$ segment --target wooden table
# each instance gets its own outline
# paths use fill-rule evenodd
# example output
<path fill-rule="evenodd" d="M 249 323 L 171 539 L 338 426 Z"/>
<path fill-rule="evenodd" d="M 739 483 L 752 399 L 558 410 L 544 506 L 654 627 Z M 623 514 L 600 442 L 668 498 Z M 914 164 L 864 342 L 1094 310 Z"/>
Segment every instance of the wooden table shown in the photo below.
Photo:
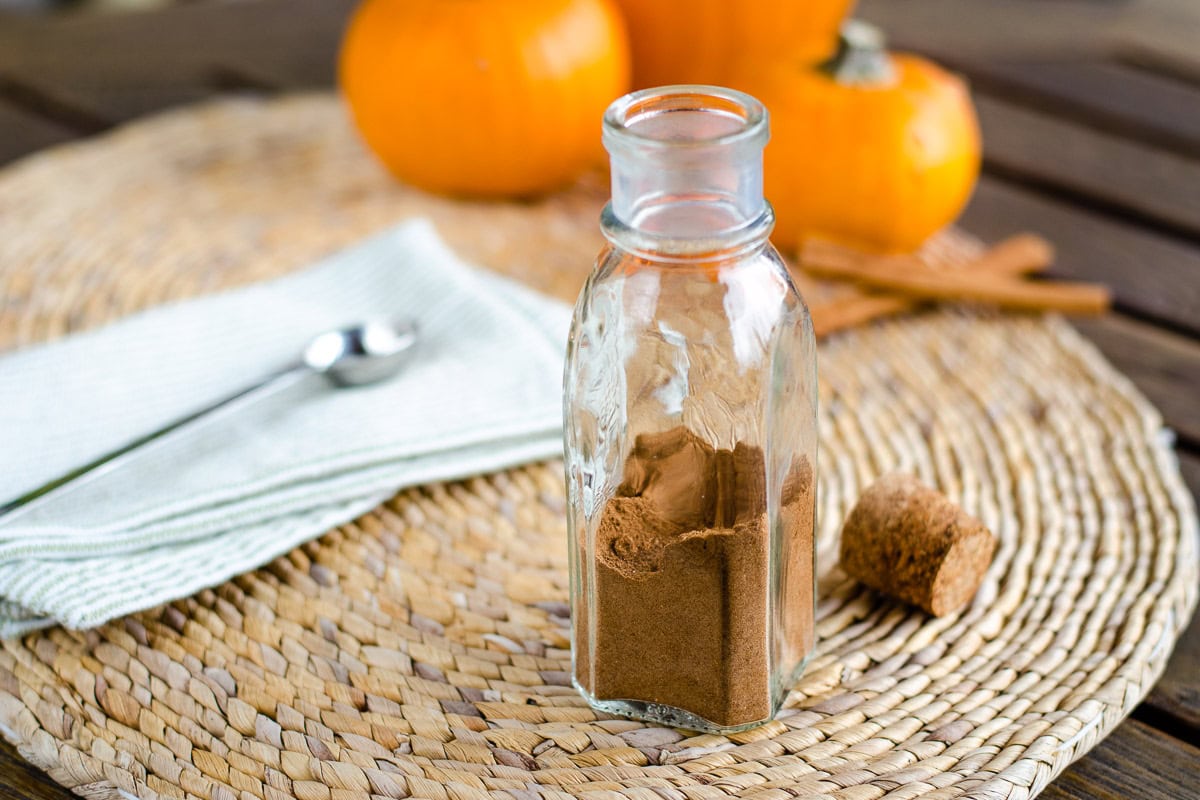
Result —
<path fill-rule="evenodd" d="M 1055 276 L 1104 281 L 1116 292 L 1116 313 L 1078 325 L 1155 403 L 1176 432 L 1181 467 L 1193 493 L 1200 493 L 1200 2 L 1180 0 L 863 0 L 859 15 L 884 25 L 897 45 L 932 55 L 971 78 L 984 130 L 986 172 L 962 223 L 988 240 L 1025 229 L 1044 232 L 1059 248 Z M 144 114 L 226 92 L 270 93 L 332 85 L 334 52 L 352 0 L 252 0 L 242 3 L 195 2 L 152 13 L 116 16 L 0 17 L 0 162 L 97 132 Z M 1196 617 L 1178 645 L 1166 672 L 1150 695 L 1112 735 L 1050 786 L 1046 798 L 1200 798 L 1200 620 Z M 62 798 L 70 795 L 4 745 L 0 747 L 0 797 Z"/>

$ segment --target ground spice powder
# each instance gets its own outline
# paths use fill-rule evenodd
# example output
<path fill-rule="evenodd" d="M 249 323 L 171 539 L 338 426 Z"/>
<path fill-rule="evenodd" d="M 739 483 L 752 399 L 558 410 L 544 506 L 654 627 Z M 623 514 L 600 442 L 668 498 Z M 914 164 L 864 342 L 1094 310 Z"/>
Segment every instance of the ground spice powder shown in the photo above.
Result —
<path fill-rule="evenodd" d="M 684 427 L 657 434 L 639 436 L 625 466 L 624 480 L 603 510 L 595 536 L 594 575 L 594 659 L 590 658 L 586 612 L 577 627 L 577 680 L 598 699 L 636 700 L 679 707 L 721 726 L 735 726 L 767 719 L 773 711 L 772 669 L 776 663 L 797 661 L 812 648 L 813 582 L 812 578 L 813 474 L 807 459 L 794 464 L 783 485 L 780 519 L 782 540 L 777 557 L 783 588 L 778 595 L 782 623 L 774 643 L 770 634 L 771 542 L 766 504 L 766 466 L 761 448 L 740 443 L 732 449 L 715 449 Z"/>

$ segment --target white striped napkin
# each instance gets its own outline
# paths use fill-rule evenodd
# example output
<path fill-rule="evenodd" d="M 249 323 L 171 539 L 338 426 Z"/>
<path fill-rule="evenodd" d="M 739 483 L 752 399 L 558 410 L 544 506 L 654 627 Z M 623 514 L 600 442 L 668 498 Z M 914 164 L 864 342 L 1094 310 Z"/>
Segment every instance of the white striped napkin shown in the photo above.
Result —
<path fill-rule="evenodd" d="M 369 318 L 412 318 L 420 330 L 413 361 L 394 379 L 369 387 L 335 389 L 315 375 L 247 407 L 220 424 L 202 426 L 120 469 L 16 517 L 0 520 L 0 637 L 58 623 L 79 629 L 194 593 L 255 567 L 370 509 L 404 486 L 466 477 L 561 453 L 561 369 L 570 312 L 566 306 L 492 274 L 467 267 L 439 240 L 430 223 L 418 221 L 393 229 L 300 273 L 244 289 L 154 309 L 99 330 L 0 357 L 0 504 L 291 363 L 313 334 Z"/>

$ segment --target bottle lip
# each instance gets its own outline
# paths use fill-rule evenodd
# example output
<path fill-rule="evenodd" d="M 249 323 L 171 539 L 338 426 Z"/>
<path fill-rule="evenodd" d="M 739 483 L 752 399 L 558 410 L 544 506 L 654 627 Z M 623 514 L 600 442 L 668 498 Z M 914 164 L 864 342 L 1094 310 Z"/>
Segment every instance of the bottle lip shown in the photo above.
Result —
<path fill-rule="evenodd" d="M 759 139 L 764 146 L 768 135 L 768 114 L 764 105 L 749 94 L 724 87 L 699 84 L 679 84 L 648 88 L 627 94 L 610 104 L 603 117 L 603 138 L 606 146 L 618 142 L 634 144 L 640 148 L 701 148 L 732 145 Z M 678 111 L 705 112 L 723 115 L 740 123 L 738 129 L 714 135 L 689 138 L 666 138 L 650 135 L 638 130 L 638 123 L 658 115 Z"/>

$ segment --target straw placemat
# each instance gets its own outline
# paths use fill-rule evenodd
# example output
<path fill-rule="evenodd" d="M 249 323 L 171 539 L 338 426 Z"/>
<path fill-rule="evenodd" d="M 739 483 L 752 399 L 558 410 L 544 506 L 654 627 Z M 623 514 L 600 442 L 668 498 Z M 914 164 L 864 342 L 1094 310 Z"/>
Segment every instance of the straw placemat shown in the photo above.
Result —
<path fill-rule="evenodd" d="M 266 567 L 188 599 L 85 632 L 54 630 L 4 643 L 0 653 L 0 728 L 26 758 L 85 796 L 319 799 L 366 797 L 691 800 L 710 798 L 1026 798 L 1120 722 L 1158 676 L 1196 599 L 1196 519 L 1155 410 L 1061 320 L 944 311 L 852 331 L 822 345 L 819 652 L 777 721 L 733 736 L 700 735 L 595 715 L 570 688 L 564 506 L 560 464 L 542 464 L 460 483 L 415 489 Z M 85 143 L 48 151 L 0 172 L 0 349 L 41 341 L 163 301 L 278 275 L 413 213 L 429 215 L 460 253 L 565 298 L 574 296 L 600 243 L 595 220 L 603 192 L 595 182 L 532 205 L 460 204 L 399 188 L 360 150 L 331 96 L 265 102 L 230 101 L 172 113 Z M 865 483 L 896 465 L 910 467 L 960 500 L 1001 536 L 1001 548 L 974 605 L 961 615 L 937 620 L 892 603 L 847 581 L 834 565 L 836 528 Z"/>

